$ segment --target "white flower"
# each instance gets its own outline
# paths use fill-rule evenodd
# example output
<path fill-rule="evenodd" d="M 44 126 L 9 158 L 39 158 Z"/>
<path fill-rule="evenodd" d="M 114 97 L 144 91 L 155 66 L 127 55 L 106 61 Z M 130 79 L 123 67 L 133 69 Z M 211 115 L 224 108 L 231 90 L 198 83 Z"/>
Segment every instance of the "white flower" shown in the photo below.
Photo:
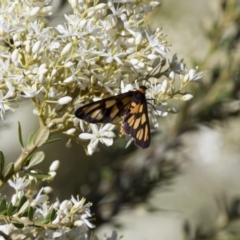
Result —
<path fill-rule="evenodd" d="M 27 179 L 21 178 L 16 178 L 13 180 L 8 180 L 9 185 L 17 191 L 25 190 L 29 184 L 29 181 Z"/>
<path fill-rule="evenodd" d="M 22 90 L 24 94 L 21 96 L 27 98 L 32 98 L 39 94 L 42 90 L 42 88 L 38 89 L 36 82 L 35 84 L 31 85 L 25 85 Z"/>
<path fill-rule="evenodd" d="M 67 200 L 65 200 L 60 204 L 59 208 L 58 213 L 57 213 L 59 217 L 62 217 L 69 214 L 73 205 L 71 201 Z"/>
<path fill-rule="evenodd" d="M 46 203 L 41 204 L 39 207 L 38 207 L 36 211 L 40 213 L 43 217 L 46 217 L 50 210 L 50 208 L 53 206 L 50 206 Z"/>
<path fill-rule="evenodd" d="M 202 78 L 203 74 L 203 72 L 196 73 L 196 70 L 194 69 L 190 69 L 188 75 L 189 73 L 189 80 L 191 81 L 195 81 L 201 78 Z"/>
<path fill-rule="evenodd" d="M 169 49 L 159 41 L 159 37 L 155 35 L 149 35 L 146 31 L 146 35 L 148 39 L 149 43 L 150 46 L 157 52 L 162 55 L 164 55 L 169 52 Z"/>
<path fill-rule="evenodd" d="M 81 209 L 83 206 L 85 202 L 85 199 L 83 198 L 80 200 L 79 201 L 79 197 L 78 195 L 76 199 L 73 195 L 71 198 L 71 200 L 74 205 L 75 210 L 76 208 Z"/>
<path fill-rule="evenodd" d="M 152 78 L 154 82 L 155 82 L 151 88 L 151 90 L 153 98 L 157 98 L 158 96 L 166 93 L 168 86 L 168 82 L 169 81 L 165 80 L 161 83 L 157 84 L 157 79 L 153 78 Z"/>
<path fill-rule="evenodd" d="M 80 221 L 81 221 L 86 225 L 88 226 L 86 227 L 93 228 L 95 227 L 95 225 L 89 222 L 88 218 L 91 217 L 91 214 L 89 213 L 85 214 L 82 214 L 81 216 L 81 220 L 77 220 L 77 224 L 74 225 L 80 226 Z"/>
<path fill-rule="evenodd" d="M 88 152 L 91 156 L 93 154 L 96 149 L 99 142 L 99 141 L 107 146 L 111 146 L 113 143 L 113 137 L 115 137 L 115 134 L 111 131 L 114 129 L 114 125 L 107 123 L 107 124 L 103 126 L 102 125 L 100 129 L 99 130 L 96 124 L 91 124 L 92 133 L 83 133 L 78 136 L 82 139 L 89 139 L 91 140 L 88 146 Z"/>
<path fill-rule="evenodd" d="M 12 83 L 6 80 L 5 82 L 6 84 L 7 89 L 8 87 L 8 91 L 4 97 L 4 99 L 7 99 L 13 97 L 15 94 L 15 87 L 12 86 L 14 85 L 10 84 Z"/>
<path fill-rule="evenodd" d="M 15 206 L 19 203 L 19 201 L 22 197 L 23 195 L 24 197 L 24 191 L 20 190 L 22 191 L 19 191 L 12 195 L 11 200 L 12 205 Z"/>
<path fill-rule="evenodd" d="M 60 92 L 56 89 L 58 88 L 52 87 L 50 87 L 48 91 L 49 97 L 49 98 L 54 99 L 58 99 L 65 96 L 66 92 Z"/>
<path fill-rule="evenodd" d="M 88 203 L 84 205 L 84 204 L 86 200 L 83 197 L 80 201 L 79 198 L 80 197 L 74 198 L 72 195 L 71 201 L 72 201 L 74 205 L 72 209 L 72 211 L 76 212 L 78 210 L 80 212 L 84 211 L 84 214 L 81 214 L 81 219 L 77 219 L 74 223 L 75 226 L 82 226 L 84 223 L 87 227 L 91 228 L 94 228 L 95 226 L 95 225 L 89 222 L 88 218 L 90 218 L 92 216 L 90 210 L 90 204 Z"/>
<path fill-rule="evenodd" d="M 44 189 L 42 187 L 39 192 L 35 198 L 31 203 L 31 206 L 37 206 L 41 207 L 48 199 L 49 197 L 47 195 L 43 194 L 42 193 Z"/>
<path fill-rule="evenodd" d="M 184 84 L 189 82 L 190 81 L 196 81 L 200 79 L 201 77 L 202 79 L 203 73 L 204 72 L 198 72 L 197 74 L 195 69 L 190 69 L 189 72 L 188 72 L 184 75 L 180 74 L 180 79 Z"/>
<path fill-rule="evenodd" d="M 50 38 L 50 36 L 48 36 L 49 28 L 44 28 L 41 23 L 40 21 L 32 21 L 34 22 L 29 22 L 29 29 L 30 27 L 29 31 L 31 32 L 32 30 L 36 35 L 36 36 L 45 38 L 48 37 Z"/>
<path fill-rule="evenodd" d="M 12 232 L 16 229 L 13 224 L 1 224 L 0 227 L 0 231 L 7 235 L 8 236 L 10 236 L 11 232 Z M 1 239 L 5 239 L 7 238 L 3 238 L 1 235 L 0 239 L 3 240 Z"/>
<path fill-rule="evenodd" d="M 4 97 L 2 92 L 0 89 L 0 119 L 4 120 L 2 119 L 4 119 L 4 115 L 7 110 L 14 110 L 8 106 L 7 101 L 4 101 L 5 97 Z"/>
<path fill-rule="evenodd" d="M 126 93 L 124 92 L 132 91 L 134 88 L 132 84 L 126 84 L 125 86 L 123 81 L 121 81 L 121 93 Z"/>

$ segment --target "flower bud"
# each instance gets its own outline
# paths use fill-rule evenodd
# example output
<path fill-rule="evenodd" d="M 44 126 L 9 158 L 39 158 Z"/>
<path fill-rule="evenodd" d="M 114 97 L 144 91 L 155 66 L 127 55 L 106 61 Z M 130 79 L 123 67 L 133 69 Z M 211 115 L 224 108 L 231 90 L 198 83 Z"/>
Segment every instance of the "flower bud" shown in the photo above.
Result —
<path fill-rule="evenodd" d="M 61 56 L 63 56 L 70 52 L 70 51 L 72 47 L 72 43 L 68 43 L 63 49 L 61 53 Z"/>
<path fill-rule="evenodd" d="M 40 9 L 40 7 L 35 7 L 31 10 L 29 15 L 32 16 L 36 16 Z"/>
<path fill-rule="evenodd" d="M 34 54 L 39 52 L 39 51 L 41 47 L 41 41 L 37 41 L 36 44 L 35 42 L 32 48 L 32 53 L 34 53 Z"/>
<path fill-rule="evenodd" d="M 54 172 L 59 168 L 60 162 L 59 160 L 54 160 L 56 161 L 53 161 L 49 168 L 49 171 Z"/>
<path fill-rule="evenodd" d="M 187 94 L 183 95 L 180 99 L 180 100 L 185 101 L 187 101 L 193 98 L 193 95 L 191 94 Z"/>
<path fill-rule="evenodd" d="M 72 100 L 72 98 L 68 96 L 64 96 L 66 97 L 63 97 L 58 100 L 58 104 L 63 105 L 70 103 Z"/>

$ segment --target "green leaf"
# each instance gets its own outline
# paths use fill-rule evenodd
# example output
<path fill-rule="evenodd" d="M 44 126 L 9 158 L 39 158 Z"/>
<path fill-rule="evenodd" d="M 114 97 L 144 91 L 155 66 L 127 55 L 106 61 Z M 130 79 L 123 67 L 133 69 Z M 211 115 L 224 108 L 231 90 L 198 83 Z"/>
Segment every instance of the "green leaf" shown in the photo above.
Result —
<path fill-rule="evenodd" d="M 52 208 L 48 213 L 45 218 L 44 217 L 43 223 L 46 224 L 53 221 L 56 217 L 57 216 L 56 211 L 56 210 Z"/>
<path fill-rule="evenodd" d="M 38 151 L 40 152 L 37 152 L 33 154 L 27 167 L 25 168 L 28 169 L 29 169 L 34 166 L 41 163 L 44 159 L 45 155 L 43 151 Z"/>
<path fill-rule="evenodd" d="M 46 127 L 41 127 L 37 132 L 34 138 L 33 143 L 36 147 L 40 147 L 41 146 L 48 140 L 50 132 L 48 128 Z"/>
<path fill-rule="evenodd" d="M 62 140 L 62 138 L 56 138 L 52 139 L 48 139 L 44 144 L 44 145 L 47 144 L 55 142 Z"/>
<path fill-rule="evenodd" d="M 32 143 L 33 145 L 33 141 L 37 132 L 35 131 L 33 132 L 31 132 L 28 136 L 27 142 L 27 146 L 31 145 Z"/>
<path fill-rule="evenodd" d="M 16 228 L 21 229 L 24 227 L 24 224 L 20 222 L 16 221 L 13 221 L 11 222 Z"/>
<path fill-rule="evenodd" d="M 47 215 L 42 222 L 44 224 L 48 224 L 50 221 L 50 215 L 48 213 Z"/>
<path fill-rule="evenodd" d="M 30 203 L 29 203 L 28 199 L 22 206 L 17 213 L 20 215 L 21 214 L 22 214 L 27 211 L 28 208 Z"/>
<path fill-rule="evenodd" d="M 6 200 L 5 198 L 4 198 L 0 198 L 0 213 L 1 213 L 6 210 L 6 205 L 7 207 Z"/>
<path fill-rule="evenodd" d="M 47 178 L 51 177 L 50 176 L 49 174 L 43 174 L 37 173 L 27 172 L 25 173 L 36 178 L 42 179 Z"/>
<path fill-rule="evenodd" d="M 21 147 L 24 148 L 24 146 L 22 136 L 22 132 L 20 122 L 18 122 L 18 136 Z"/>
<path fill-rule="evenodd" d="M 4 178 L 7 179 L 12 176 L 12 175 L 14 172 L 14 162 L 13 164 L 12 162 L 8 164 L 4 172 Z"/>
<path fill-rule="evenodd" d="M 55 209 L 52 209 L 50 213 L 50 220 L 51 222 L 55 220 L 57 216 L 56 211 Z"/>
<path fill-rule="evenodd" d="M 4 156 L 2 151 L 0 151 L 0 180 L 3 180 L 4 179 L 3 175 L 3 171 L 5 163 L 5 161 Z"/>
<path fill-rule="evenodd" d="M 30 206 L 28 210 L 28 217 L 30 221 L 33 221 L 34 211 L 33 207 Z"/>
<path fill-rule="evenodd" d="M 4 169 L 5 161 L 4 155 L 2 151 L 0 151 L 0 171 L 2 171 Z"/>
<path fill-rule="evenodd" d="M 7 216 L 10 216 L 8 217 L 12 216 L 13 210 L 13 206 L 11 202 L 10 202 L 7 209 Z"/>
<path fill-rule="evenodd" d="M 20 209 L 27 200 L 27 197 L 24 195 L 23 195 L 20 200 L 18 206 L 18 211 Z"/>

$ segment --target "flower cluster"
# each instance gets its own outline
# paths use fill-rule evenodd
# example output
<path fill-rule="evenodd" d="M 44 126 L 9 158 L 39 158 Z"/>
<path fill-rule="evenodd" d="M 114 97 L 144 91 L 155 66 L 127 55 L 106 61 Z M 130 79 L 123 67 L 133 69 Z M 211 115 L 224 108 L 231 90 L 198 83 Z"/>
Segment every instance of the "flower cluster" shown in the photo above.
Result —
<path fill-rule="evenodd" d="M 165 116 L 169 113 L 177 111 L 176 107 L 169 104 L 168 100 L 175 99 L 183 102 L 191 99 L 192 95 L 184 90 L 188 83 L 198 80 L 203 75 L 192 69 L 188 70 L 183 61 L 179 61 L 175 54 L 169 61 L 166 56 L 169 52 L 169 46 L 160 28 L 150 32 L 144 25 L 144 17 L 160 4 L 156 1 L 128 0 L 121 1 L 115 0 L 109 0 L 105 3 L 100 3 L 96 0 L 69 0 L 73 10 L 73 14 L 65 15 L 66 23 L 55 28 L 47 26 L 44 17 L 50 15 L 52 11 L 52 7 L 48 5 L 50 1 L 37 1 L 31 0 L 25 1 L 3 0 L 0 5 L 1 10 L 0 21 L 0 118 L 4 119 L 9 110 L 14 110 L 17 102 L 24 98 L 31 100 L 34 106 L 33 113 L 39 120 L 40 129 L 29 135 L 27 143 L 23 144 L 20 123 L 18 133 L 22 152 L 17 160 L 5 166 L 3 154 L 0 150 L 0 187 L 7 183 L 16 190 L 9 203 L 4 196 L 0 198 L 1 235 L 15 239 L 23 238 L 36 239 L 70 238 L 75 239 L 97 239 L 87 234 L 87 229 L 95 226 L 88 220 L 92 217 L 89 208 L 91 204 L 85 204 L 85 199 L 72 198 L 63 202 L 57 201 L 51 204 L 48 199 L 48 194 L 52 191 L 49 186 L 37 191 L 40 182 L 54 180 L 59 163 L 55 162 L 51 165 L 47 174 L 39 174 L 34 167 L 44 160 L 44 153 L 36 150 L 44 144 L 55 140 L 50 137 L 56 133 L 63 133 L 69 136 L 68 145 L 74 140 L 84 145 L 84 140 L 91 140 L 86 148 L 88 154 L 93 154 L 98 148 L 99 142 L 108 146 L 113 145 L 113 140 L 116 135 L 113 131 L 118 122 L 101 126 L 86 123 L 74 116 L 75 109 L 89 102 L 109 96 L 113 96 L 137 88 L 142 84 L 148 87 L 146 94 L 148 99 L 153 99 L 154 111 L 149 107 L 150 120 L 156 126 L 155 111 L 161 116 Z M 113 234 L 110 238 L 113 240 L 117 239 L 117 235 Z"/>
<path fill-rule="evenodd" d="M 5 166 L 4 154 L 0 150 L 0 187 L 7 183 L 15 190 L 10 202 L 7 202 L 6 197 L 0 197 L 0 240 L 2 237 L 16 239 L 78 239 L 95 240 L 99 239 L 88 230 L 95 227 L 90 221 L 92 216 L 90 210 L 91 204 L 86 202 L 84 198 L 81 199 L 73 197 L 69 200 L 50 202 L 48 195 L 54 190 L 48 186 L 43 187 L 38 191 L 40 185 L 53 181 L 57 173 L 60 163 L 57 159 L 51 164 L 47 173 L 40 172 L 37 166 L 43 161 L 45 156 L 43 151 L 36 151 L 41 145 L 57 140 L 55 139 L 49 139 L 50 130 L 46 127 L 42 127 L 36 132 L 31 133 L 28 137 L 27 143 L 24 147 L 21 132 L 21 127 L 19 124 L 19 141 L 23 151 L 15 162 L 11 162 Z M 118 238 L 115 233 L 110 239 L 117 240 Z"/>
<path fill-rule="evenodd" d="M 80 233 L 87 234 L 87 228 L 93 228 L 94 226 L 89 220 L 91 217 L 90 209 L 91 203 L 85 203 L 86 200 L 72 197 L 71 200 L 65 200 L 61 202 L 58 200 L 54 203 L 49 203 L 48 198 L 49 200 L 48 194 L 53 190 L 49 187 L 41 188 L 38 194 L 33 187 L 37 182 L 37 178 L 29 175 L 21 178 L 18 174 L 8 181 L 9 185 L 14 188 L 15 192 L 12 197 L 11 202 L 8 203 L 4 197 L 0 197 L 0 212 L 2 216 L 5 216 L 5 221 L 1 220 L 1 224 L 0 229 L 2 233 L 11 236 L 11 239 L 19 239 L 19 235 L 21 238 L 38 239 L 51 239 L 71 235 L 72 239 L 80 239 L 79 237 Z M 56 161 L 49 167 L 49 174 L 56 171 L 60 161 Z M 76 234 L 76 238 L 72 236 Z"/>
<path fill-rule="evenodd" d="M 75 118 L 73 114 L 76 108 L 95 99 L 121 93 L 125 87 L 134 89 L 143 84 L 148 86 L 147 96 L 155 101 L 153 103 L 159 115 L 165 116 L 170 112 L 176 112 L 176 107 L 168 105 L 168 99 L 176 99 L 180 101 L 186 101 L 192 98 L 192 94 L 185 92 L 185 88 L 188 83 L 200 79 L 203 73 L 197 73 L 195 69 L 188 70 L 185 64 L 174 55 L 170 61 L 165 58 L 169 50 L 165 36 L 159 28 L 154 31 L 147 30 L 143 20 L 146 14 L 150 12 L 160 4 L 156 1 L 121 1 L 109 0 L 105 3 L 88 0 L 69 0 L 74 13 L 70 15 L 65 15 L 66 21 L 64 25 L 59 25 L 55 28 L 45 26 L 43 16 L 51 14 L 52 8 L 45 2 L 37 2 L 33 1 L 21 2 L 11 0 L 1 5 L 0 28 L 1 45 L 0 58 L 0 116 L 3 120 L 6 111 L 14 109 L 12 103 L 22 98 L 31 98 L 34 104 L 33 113 L 38 117 L 41 124 L 48 127 L 52 133 L 61 132 L 69 135 L 70 141 L 74 139 L 79 142 L 83 139 L 89 138 L 91 140 L 87 148 L 88 153 L 92 154 L 97 148 L 99 142 L 110 146 L 113 142 L 114 133 L 108 134 L 108 127 L 103 127 L 99 136 L 95 138 L 85 134 L 92 134 L 96 136 L 96 125 L 95 127 Z"/>

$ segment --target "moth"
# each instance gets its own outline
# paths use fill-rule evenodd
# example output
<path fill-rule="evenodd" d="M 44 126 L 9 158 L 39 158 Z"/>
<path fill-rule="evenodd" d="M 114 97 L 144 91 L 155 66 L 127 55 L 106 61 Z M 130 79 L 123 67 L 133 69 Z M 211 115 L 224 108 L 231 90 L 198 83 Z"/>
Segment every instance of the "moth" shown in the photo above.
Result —
<path fill-rule="evenodd" d="M 134 91 L 130 91 L 114 96 L 110 97 L 94 102 L 82 106 L 75 111 L 75 116 L 89 123 L 109 123 L 113 121 L 116 117 L 123 117 L 122 125 L 122 129 L 123 133 L 131 136 L 134 140 L 136 146 L 143 149 L 149 147 L 151 140 L 148 112 L 147 102 L 146 98 L 145 93 L 147 89 L 145 86 L 140 86 L 138 90 Z"/>

